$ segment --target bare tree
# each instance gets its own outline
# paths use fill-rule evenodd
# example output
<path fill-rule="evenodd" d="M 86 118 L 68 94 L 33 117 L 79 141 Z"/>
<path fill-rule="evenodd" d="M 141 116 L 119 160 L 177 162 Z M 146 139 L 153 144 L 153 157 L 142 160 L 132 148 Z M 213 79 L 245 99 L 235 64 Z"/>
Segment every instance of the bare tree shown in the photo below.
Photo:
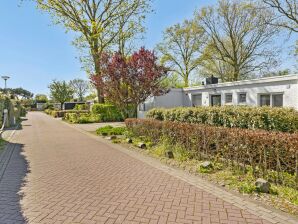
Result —
<path fill-rule="evenodd" d="M 298 1 L 296 0 L 262 0 L 263 2 L 271 7 L 277 11 L 279 15 L 277 19 L 274 24 L 288 29 L 294 32 L 298 32 Z"/>
<path fill-rule="evenodd" d="M 183 80 L 186 87 L 189 85 L 189 80 L 191 75 L 198 67 L 200 63 L 200 52 L 203 48 L 203 45 L 205 42 L 204 30 L 191 20 L 186 20 L 181 24 L 177 24 L 173 26 L 168 28 L 164 33 L 163 43 L 158 44 L 157 49 L 162 54 L 161 62 L 169 68 L 173 72 L 178 74 Z"/>
<path fill-rule="evenodd" d="M 268 21 L 275 15 L 269 10 L 265 9 L 261 10 L 253 1 L 227 0 L 220 0 L 216 6 L 203 8 L 198 12 L 196 12 L 196 21 L 202 26 L 209 37 L 209 43 L 208 48 L 212 53 L 208 60 L 214 60 L 214 64 L 222 64 L 228 67 L 232 74 L 228 81 L 235 81 L 241 79 L 249 74 L 260 71 L 272 66 L 276 63 L 276 48 L 273 47 L 274 39 L 279 31 L 278 27 L 269 26 Z"/>
<path fill-rule="evenodd" d="M 101 65 L 100 61 L 101 55 L 115 44 L 116 38 L 124 29 L 128 22 L 132 24 L 133 23 L 139 24 L 139 21 L 144 18 L 144 14 L 148 12 L 150 1 L 146 0 L 33 0 L 36 1 L 39 8 L 49 13 L 53 18 L 54 22 L 63 24 L 67 30 L 76 32 L 78 36 L 74 42 L 79 48 L 88 48 L 92 61 L 92 67 L 91 72 L 101 76 Z M 98 89 L 99 101 L 103 101 L 100 91 Z M 119 21 L 121 17 L 121 24 Z"/>
<path fill-rule="evenodd" d="M 89 90 L 90 88 L 89 84 L 91 84 L 88 81 L 80 79 L 73 79 L 75 80 L 71 80 L 69 84 L 70 84 L 70 85 L 73 89 L 74 92 L 81 102 L 83 101 L 84 97 Z"/>

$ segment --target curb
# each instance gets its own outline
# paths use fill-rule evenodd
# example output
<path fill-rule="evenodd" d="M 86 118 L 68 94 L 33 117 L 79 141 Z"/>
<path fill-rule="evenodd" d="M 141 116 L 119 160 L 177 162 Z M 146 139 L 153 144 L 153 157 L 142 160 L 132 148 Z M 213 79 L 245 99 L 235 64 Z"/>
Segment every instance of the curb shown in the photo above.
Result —
<path fill-rule="evenodd" d="M 19 126 L 20 125 L 16 126 L 12 133 L 10 135 L 7 141 L 9 142 L 7 144 L 0 155 L 0 184 L 1 184 L 4 174 L 11 158 L 15 148 L 15 144 L 8 141 L 10 141 L 11 140 Z M 1 133 L 2 135 L 2 132 Z"/>

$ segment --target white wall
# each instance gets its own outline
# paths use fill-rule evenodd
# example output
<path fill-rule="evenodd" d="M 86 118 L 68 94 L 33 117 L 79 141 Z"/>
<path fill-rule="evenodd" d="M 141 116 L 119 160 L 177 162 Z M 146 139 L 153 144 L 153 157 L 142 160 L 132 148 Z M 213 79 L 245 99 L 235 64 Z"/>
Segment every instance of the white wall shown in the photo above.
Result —
<path fill-rule="evenodd" d="M 244 105 L 255 106 L 259 106 L 259 95 L 262 94 L 275 93 L 279 93 L 283 94 L 283 103 L 284 107 L 292 107 L 298 109 L 298 84 L 297 80 L 290 80 L 286 81 L 282 80 L 283 81 L 278 81 L 267 83 L 254 83 L 241 85 L 231 86 L 220 86 L 212 88 L 208 87 L 195 90 L 196 89 L 189 90 L 187 91 L 189 99 L 191 100 L 191 96 L 197 94 L 202 93 L 202 102 L 203 106 L 210 106 L 211 102 L 210 95 L 221 95 L 222 105 L 225 105 L 225 93 L 233 93 L 233 101 L 232 105 L 239 105 L 238 100 L 239 93 L 247 93 L 247 101 Z"/>
<path fill-rule="evenodd" d="M 145 111 L 142 111 L 138 110 L 138 118 L 145 118 L 146 116 L 147 111 L 148 111 L 153 108 L 170 108 L 182 106 L 187 102 L 187 97 L 186 93 L 183 92 L 183 89 L 171 89 L 167 94 L 160 96 L 151 97 L 146 100 L 145 105 Z"/>
<path fill-rule="evenodd" d="M 138 118 L 145 118 L 147 111 L 153 108 L 170 108 L 182 106 L 189 107 L 193 105 L 192 100 L 192 95 L 202 94 L 202 106 L 211 106 L 211 95 L 221 95 L 221 104 L 225 106 L 225 93 L 233 93 L 233 101 L 230 105 L 240 105 L 259 106 L 259 98 L 260 94 L 272 94 L 276 93 L 283 94 L 283 107 L 291 107 L 298 110 L 298 75 L 290 75 L 288 76 L 272 77 L 260 79 L 217 84 L 181 89 L 173 89 L 165 95 L 156 97 L 151 97 L 145 102 L 146 111 L 140 111 L 138 109 Z M 239 104 L 238 99 L 239 93 L 246 93 L 246 104 Z"/>

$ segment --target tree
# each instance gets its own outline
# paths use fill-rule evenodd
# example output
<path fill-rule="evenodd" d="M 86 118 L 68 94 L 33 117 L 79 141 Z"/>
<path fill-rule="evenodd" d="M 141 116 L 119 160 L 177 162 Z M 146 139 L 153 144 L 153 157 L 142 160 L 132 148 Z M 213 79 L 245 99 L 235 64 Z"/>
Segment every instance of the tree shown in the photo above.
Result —
<path fill-rule="evenodd" d="M 64 103 L 72 99 L 73 97 L 73 90 L 69 84 L 68 85 L 66 81 L 58 81 L 54 80 L 49 86 L 51 98 L 55 101 L 59 102 L 61 105 L 61 110 Z"/>
<path fill-rule="evenodd" d="M 74 92 L 81 102 L 84 100 L 84 96 L 85 96 L 89 89 L 89 82 L 85 80 L 79 79 L 75 79 L 70 81 L 70 86 L 72 87 Z"/>
<path fill-rule="evenodd" d="M 20 87 L 21 88 L 17 88 L 13 89 L 12 88 L 0 89 L 0 91 L 7 94 L 8 93 L 12 95 L 13 97 L 18 99 L 19 98 L 29 99 L 33 97 L 34 94 L 29 91 L 24 89 Z"/>
<path fill-rule="evenodd" d="M 91 77 L 93 83 L 104 90 L 105 97 L 120 109 L 125 117 L 135 116 L 135 113 L 138 105 L 142 103 L 150 96 L 160 95 L 164 93 L 164 90 L 161 85 L 162 79 L 168 75 L 165 67 L 158 65 L 157 58 L 153 52 L 142 48 L 137 52 L 133 53 L 131 57 L 124 57 L 121 53 L 116 53 L 113 55 L 106 54 L 102 59 L 103 66 L 102 67 L 104 76 L 103 79 L 97 79 L 96 75 Z"/>
<path fill-rule="evenodd" d="M 182 81 L 177 73 L 170 73 L 172 74 L 168 76 L 163 79 L 161 83 L 164 87 L 165 89 L 176 88 L 183 88 L 185 85 L 183 81 Z"/>
<path fill-rule="evenodd" d="M 278 26 L 286 28 L 294 32 L 298 32 L 298 4 L 297 0 L 263 0 L 263 2 L 277 11 L 280 16 L 276 19 L 274 24 Z"/>
<path fill-rule="evenodd" d="M 48 97 L 44 94 L 36 94 L 35 97 L 35 101 L 38 103 L 46 103 L 48 101 Z"/>
<path fill-rule="evenodd" d="M 227 77 L 226 80 L 231 81 L 236 81 L 241 79 L 256 72 L 268 69 L 276 64 L 276 58 L 277 54 L 273 39 L 275 38 L 279 31 L 278 27 L 273 27 L 268 24 L 268 20 L 272 20 L 274 15 L 269 9 L 260 9 L 257 4 L 252 1 L 228 0 L 220 0 L 216 6 L 203 8 L 198 12 L 196 12 L 196 21 L 202 26 L 209 37 L 208 50 L 212 52 L 206 60 L 213 61 L 213 65 L 223 65 L 229 71 L 231 70 L 232 77 Z"/>
<path fill-rule="evenodd" d="M 35 0 L 39 8 L 51 14 L 55 22 L 63 24 L 67 29 L 75 32 L 79 35 L 74 42 L 80 49 L 88 49 L 88 54 L 91 58 L 92 72 L 100 77 L 102 75 L 100 58 L 103 52 L 107 51 L 115 44 L 117 35 L 119 38 L 119 33 L 124 31 L 127 23 L 138 25 L 143 19 L 149 8 L 150 0 L 83 0 Z M 99 101 L 104 101 L 99 88 L 98 93 Z M 132 32 L 130 38 L 135 34 Z"/>
<path fill-rule="evenodd" d="M 184 86 L 187 87 L 189 86 L 189 80 L 191 75 L 198 67 L 200 63 L 200 50 L 205 41 L 204 30 L 197 24 L 190 20 L 186 20 L 181 24 L 177 24 L 173 26 L 168 28 L 164 33 L 163 42 L 157 46 L 158 51 L 162 54 L 161 63 L 170 68 L 170 70 L 180 75 L 184 82 Z"/>
<path fill-rule="evenodd" d="M 262 75 L 262 77 L 266 77 L 281 76 L 285 76 L 290 74 L 290 70 L 288 69 L 283 69 L 285 70 L 281 70 L 273 72 L 266 73 Z"/>

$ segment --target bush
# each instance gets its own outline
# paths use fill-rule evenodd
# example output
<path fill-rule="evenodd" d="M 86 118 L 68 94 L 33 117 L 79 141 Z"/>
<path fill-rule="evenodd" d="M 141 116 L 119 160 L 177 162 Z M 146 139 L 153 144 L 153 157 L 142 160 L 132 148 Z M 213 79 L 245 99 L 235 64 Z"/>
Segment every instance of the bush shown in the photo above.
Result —
<path fill-rule="evenodd" d="M 65 114 L 63 119 L 66 120 L 71 123 L 77 123 L 81 124 L 88 123 L 94 123 L 101 122 L 101 118 L 100 115 L 93 115 L 90 113 L 76 113 L 70 112 L 72 113 L 67 113 Z"/>
<path fill-rule="evenodd" d="M 110 122 L 123 121 L 123 117 L 121 113 L 115 106 L 106 104 L 95 104 L 92 106 L 91 113 L 96 115 L 100 114 L 102 119 L 102 121 L 106 122 Z"/>
<path fill-rule="evenodd" d="M 182 147 L 190 152 L 198 159 L 210 159 L 221 158 L 225 164 L 239 167 L 245 170 L 248 166 L 252 168 L 255 177 L 265 177 L 273 170 L 277 172 L 274 178 L 277 180 L 283 177 L 282 173 L 286 172 L 293 176 L 296 176 L 296 189 L 298 186 L 298 134 L 294 133 L 270 132 L 262 130 L 251 130 L 235 128 L 217 127 L 198 124 L 193 124 L 167 121 L 163 122 L 152 119 L 127 119 L 126 123 L 128 130 L 136 136 L 145 136 L 155 143 L 159 143 L 162 139 L 166 139 L 173 146 L 177 145 Z"/>
<path fill-rule="evenodd" d="M 89 111 L 84 110 L 80 111 L 74 110 L 51 110 L 51 115 L 56 118 L 64 118 L 67 113 L 89 113 Z"/>
<path fill-rule="evenodd" d="M 74 108 L 74 110 L 80 110 L 78 111 L 85 110 L 89 110 L 89 106 L 86 104 L 76 104 Z"/>
<path fill-rule="evenodd" d="M 158 120 L 173 121 L 193 123 L 212 125 L 216 126 L 244 128 L 247 129 L 259 129 L 280 131 L 293 133 L 298 131 L 298 112 L 293 109 L 281 108 L 259 107 L 237 106 L 223 106 L 221 107 L 202 107 L 165 109 L 152 109 L 147 114 L 147 118 L 153 118 Z"/>
<path fill-rule="evenodd" d="M 126 130 L 126 128 L 124 127 L 113 127 L 109 125 L 107 126 L 105 126 L 97 129 L 96 131 L 97 135 L 103 135 L 101 136 L 112 135 L 123 135 Z"/>

